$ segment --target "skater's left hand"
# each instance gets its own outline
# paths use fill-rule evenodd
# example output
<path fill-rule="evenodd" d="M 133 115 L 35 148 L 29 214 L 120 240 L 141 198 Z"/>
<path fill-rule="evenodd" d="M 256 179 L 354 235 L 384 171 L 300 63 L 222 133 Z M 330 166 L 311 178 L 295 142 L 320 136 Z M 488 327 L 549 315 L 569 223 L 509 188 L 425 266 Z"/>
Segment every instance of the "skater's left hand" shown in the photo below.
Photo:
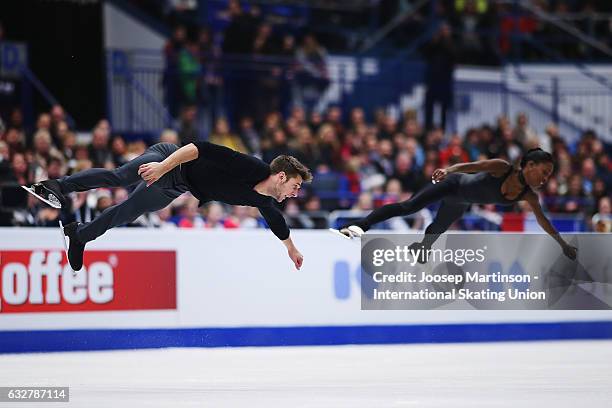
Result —
<path fill-rule="evenodd" d="M 300 269 L 302 265 L 303 261 L 303 257 L 301 253 L 296 249 L 292 248 L 288 250 L 288 254 L 292 261 L 294 262 L 296 269 Z"/>
<path fill-rule="evenodd" d="M 163 164 L 158 162 L 151 162 L 143 164 L 139 167 L 138 173 L 143 179 L 147 183 L 147 187 L 149 186 L 161 178 L 166 172 Z"/>

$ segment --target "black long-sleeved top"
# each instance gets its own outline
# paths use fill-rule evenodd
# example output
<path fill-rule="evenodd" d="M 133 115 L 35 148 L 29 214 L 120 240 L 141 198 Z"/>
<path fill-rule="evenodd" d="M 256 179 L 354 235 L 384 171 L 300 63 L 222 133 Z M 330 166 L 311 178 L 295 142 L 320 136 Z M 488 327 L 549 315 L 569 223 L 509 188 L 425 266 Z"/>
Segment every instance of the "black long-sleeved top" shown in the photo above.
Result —
<path fill-rule="evenodd" d="M 272 197 L 260 194 L 253 189 L 255 185 L 269 177 L 271 173 L 269 165 L 255 157 L 240 153 L 223 146 L 216 145 L 208 142 L 194 142 L 199 154 L 197 159 L 183 164 L 181 168 L 181 173 L 193 195 L 202 202 L 214 200 L 234 205 L 243 205 L 257 207 L 272 231 L 279 239 L 284 240 L 289 237 L 289 230 L 281 212 Z"/>

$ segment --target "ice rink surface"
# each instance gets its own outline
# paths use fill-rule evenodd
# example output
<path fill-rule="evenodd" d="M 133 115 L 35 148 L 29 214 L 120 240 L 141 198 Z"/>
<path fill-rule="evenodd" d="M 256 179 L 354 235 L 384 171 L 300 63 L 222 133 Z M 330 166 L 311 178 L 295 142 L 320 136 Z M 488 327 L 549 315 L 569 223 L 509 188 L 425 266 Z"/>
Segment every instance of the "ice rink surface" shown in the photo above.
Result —
<path fill-rule="evenodd" d="M 138 407 L 372 407 L 378 408 L 395 407 L 612 407 L 612 341 L 562 341 L 557 342 L 489 343 L 422 345 L 265 348 L 197 348 L 38 354 L 0 355 L 0 386 L 70 386 L 70 403 L 52 403 L 48 406 L 133 408 Z M 1 406 L 22 407 L 48 405 L 21 403 L 0 403 Z"/>

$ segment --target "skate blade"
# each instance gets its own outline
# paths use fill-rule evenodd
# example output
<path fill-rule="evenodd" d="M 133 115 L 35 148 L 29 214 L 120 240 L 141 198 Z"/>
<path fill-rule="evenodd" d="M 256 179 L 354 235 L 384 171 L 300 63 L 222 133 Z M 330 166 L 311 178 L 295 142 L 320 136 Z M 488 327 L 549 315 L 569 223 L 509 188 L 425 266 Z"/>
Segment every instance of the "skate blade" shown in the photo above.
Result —
<path fill-rule="evenodd" d="M 59 221 L 60 231 L 62 236 L 62 240 L 66 256 L 66 259 L 68 263 L 70 266 L 70 262 L 68 257 L 69 239 L 65 234 L 64 232 L 64 228 L 63 224 L 60 219 Z M 77 274 L 77 271 L 72 270 L 74 276 Z"/>
<path fill-rule="evenodd" d="M 354 239 L 353 238 L 352 236 L 350 237 L 342 233 L 337 229 L 332 228 L 328 228 L 330 229 L 328 230 L 336 235 L 338 235 L 345 239 L 350 240 Z"/>
<path fill-rule="evenodd" d="M 57 201 L 50 201 L 35 193 L 33 189 L 30 187 L 22 185 L 21 187 L 34 196 L 45 203 L 52 207 L 57 209 L 61 209 L 61 204 Z"/>

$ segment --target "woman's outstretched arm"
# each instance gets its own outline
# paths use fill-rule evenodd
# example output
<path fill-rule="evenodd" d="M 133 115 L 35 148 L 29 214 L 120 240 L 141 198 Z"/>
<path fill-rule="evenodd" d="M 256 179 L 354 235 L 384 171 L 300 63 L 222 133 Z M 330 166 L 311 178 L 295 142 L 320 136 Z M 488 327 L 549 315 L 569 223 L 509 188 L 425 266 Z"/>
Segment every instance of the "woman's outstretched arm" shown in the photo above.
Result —
<path fill-rule="evenodd" d="M 533 191 L 526 193 L 525 199 L 529 204 L 536 217 L 538 224 L 554 239 L 558 242 L 562 249 L 564 254 L 569 258 L 573 260 L 576 259 L 577 249 L 566 242 L 563 239 L 555 228 L 544 214 L 541 208 L 538 197 Z"/>
<path fill-rule="evenodd" d="M 466 163 L 458 163 L 450 166 L 445 169 L 436 169 L 432 175 L 433 182 L 438 182 L 444 179 L 448 173 L 468 173 L 487 172 L 495 176 L 500 176 L 507 172 L 510 166 L 510 165 L 507 161 L 500 159 L 491 159 L 489 160 L 484 160 Z"/>

